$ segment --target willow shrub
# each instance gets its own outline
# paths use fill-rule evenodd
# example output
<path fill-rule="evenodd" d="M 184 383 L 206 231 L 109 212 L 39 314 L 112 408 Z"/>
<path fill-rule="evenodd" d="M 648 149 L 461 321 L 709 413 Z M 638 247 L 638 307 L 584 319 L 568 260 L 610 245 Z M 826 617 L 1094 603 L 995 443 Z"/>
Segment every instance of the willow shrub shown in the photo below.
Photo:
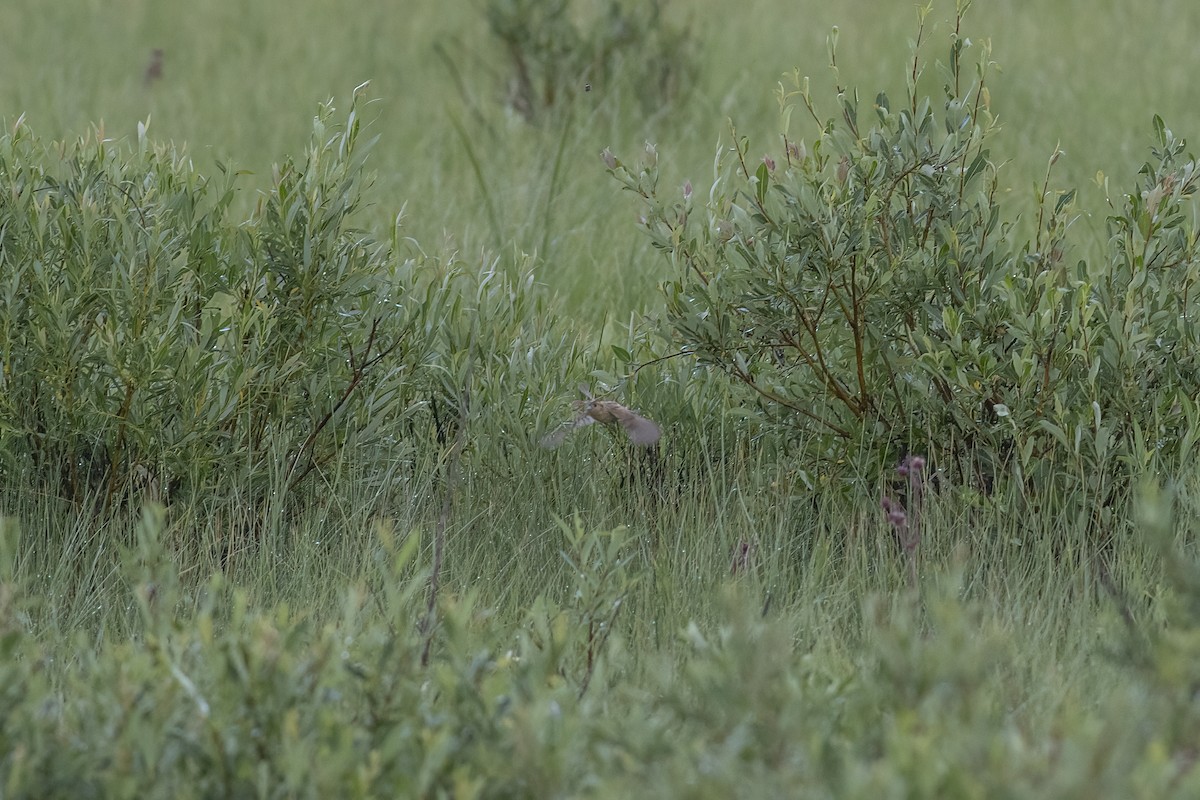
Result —
<path fill-rule="evenodd" d="M 836 114 L 822 115 L 805 77 L 779 90 L 786 132 L 794 111 L 811 116 L 819 132 L 810 146 L 785 134 L 781 151 L 755 160 L 745 137 L 719 152 L 712 189 L 665 194 L 658 189 L 657 152 L 652 145 L 632 170 L 606 151 L 604 159 L 619 182 L 645 199 L 644 229 L 676 269 L 666 289 L 669 322 L 679 343 L 703 368 L 719 371 L 743 387 L 768 430 L 798 435 L 812 457 L 827 465 L 863 452 L 877 464 L 894 463 L 906 452 L 929 454 L 944 472 L 985 490 L 1007 473 L 1029 488 L 1064 478 L 1109 498 L 1115 476 L 1187 457 L 1197 421 L 1197 249 L 1190 199 L 1196 188 L 1196 166 L 1180 141 L 1156 118 L 1153 157 L 1142 169 L 1139 185 L 1115 205 L 1108 259 L 1087 261 L 1071 257 L 1074 193 L 1050 190 L 1048 169 L 1033 223 L 1021 221 L 999 190 L 998 164 L 989 147 L 997 128 L 986 83 L 989 53 L 985 45 L 973 70 L 965 58 L 974 46 L 954 29 L 946 63 L 937 65 L 938 98 L 921 94 L 925 64 L 917 48 L 905 70 L 904 100 L 898 104 L 881 91 L 869 104 L 836 81 Z M 836 66 L 836 30 L 829 51 Z"/>
<path fill-rule="evenodd" d="M 135 143 L 107 141 L 100 133 L 70 144 L 44 144 L 20 121 L 0 141 L 0 463 L 6 484 L 39 485 L 72 499 L 99 498 L 105 505 L 132 492 L 164 498 L 229 490 L 245 497 L 285 496 L 339 458 L 400 457 L 404 449 L 435 442 L 434 428 L 464 417 L 469 380 L 504 380 L 510 394 L 541 383 L 523 357 L 534 349 L 552 359 L 574 345 L 560 335 L 541 348 L 548 317 L 528 273 L 514 279 L 492 262 L 479 266 L 424 256 L 394 233 L 383 240 L 351 224 L 369 181 L 363 163 L 372 143 L 362 136 L 356 97 L 346 117 L 336 120 L 331 105 L 320 106 L 306 153 L 279 163 L 253 214 L 236 218 L 237 174 L 202 175 L 176 148 L 152 143 L 142 128 Z"/>

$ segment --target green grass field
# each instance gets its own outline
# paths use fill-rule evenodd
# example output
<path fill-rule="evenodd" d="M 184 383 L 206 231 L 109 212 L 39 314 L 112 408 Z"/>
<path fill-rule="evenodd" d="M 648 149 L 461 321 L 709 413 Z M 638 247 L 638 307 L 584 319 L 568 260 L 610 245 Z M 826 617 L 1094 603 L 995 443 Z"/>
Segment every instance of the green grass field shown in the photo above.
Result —
<path fill-rule="evenodd" d="M 422 398 L 360 451 L 348 444 L 287 498 L 290 475 L 214 466 L 213 491 L 142 507 L 142 494 L 100 510 L 0 462 L 0 797 L 1197 797 L 1199 575 L 1192 566 L 1200 484 L 1186 457 L 1100 496 L 1078 474 L 1034 503 L 1016 481 L 990 494 L 950 487 L 927 497 L 914 582 L 879 505 L 892 477 L 849 451 L 839 468 L 800 462 L 794 444 L 744 420 L 732 389 L 679 358 L 664 358 L 662 283 L 675 275 L 636 223 L 642 207 L 604 169 L 605 147 L 629 164 L 653 141 L 666 188 L 690 182 L 705 196 L 732 122 L 757 154 L 782 151 L 776 84 L 794 69 L 812 77 L 816 104 L 833 109 L 826 39 L 837 25 L 839 80 L 862 94 L 902 96 L 918 14 L 906 3 L 675 0 L 667 21 L 688 31 L 694 71 L 681 95 L 643 102 L 645 51 L 621 56 L 607 76 L 567 78 L 573 95 L 530 123 L 505 100 L 510 66 L 482 11 L 504 2 L 200 3 L 11 2 L 0 15 L 9 38 L 0 56 L 0 121 L 53 142 L 92 134 L 135 143 L 142 122 L 151 141 L 180 144 L 203 176 L 244 170 L 232 213 L 247 216 L 267 201 L 275 165 L 306 152 L 320 103 L 332 100 L 339 121 L 367 80 L 356 111 L 376 143 L 366 164 L 374 180 L 349 220 L 421 258 L 421 269 L 466 269 L 461 303 L 446 301 L 422 323 L 466 335 L 437 368 L 476 387 L 458 433 Z M 1105 252 L 1108 216 L 1149 158 L 1154 114 L 1185 139 L 1200 135 L 1200 111 L 1189 82 L 1200 66 L 1200 6 L 1180 0 L 1023 3 L 1000 0 L 969 9 L 961 35 L 992 45 L 991 108 L 1002 126 L 991 147 L 1003 191 L 1030 227 L 1055 145 L 1064 150 L 1049 185 L 1077 189 L 1070 261 Z M 604 385 L 664 428 L 656 461 L 594 424 L 551 452 L 536 441 L 567 418 L 578 381 Z M 944 59 L 955 8 L 936 2 L 926 32 L 928 60 Z M 25 441 L 0 402 L 0 450 Z M 821 132 L 798 112 L 787 135 L 812 143 Z M 161 77 L 145 77 L 155 48 L 163 50 Z M 918 85 L 939 91 L 932 67 Z"/>
<path fill-rule="evenodd" d="M 265 176 L 275 160 L 304 146 L 316 102 L 346 98 L 353 87 L 369 79 L 381 144 L 371 163 L 379 175 L 373 224 L 384 225 L 407 203 L 407 230 L 425 246 L 533 250 L 546 241 L 538 276 L 592 321 L 642 310 L 652 303 L 661 268 L 632 224 L 635 207 L 616 195 L 596 156 L 606 145 L 619 154 L 635 152 L 646 139 L 660 144 L 668 180 L 705 182 L 711 175 L 712 156 L 731 119 L 764 150 L 778 143 L 777 81 L 795 68 L 825 86 L 827 34 L 834 25 L 841 29 L 843 77 L 867 98 L 882 88 L 898 94 L 916 19 L 914 3 L 786 5 L 764 0 L 743 3 L 735 13 L 705 0 L 669 9 L 693 30 L 699 43 L 697 86 L 683 106 L 651 114 L 598 87 L 583 99 L 566 134 L 565 175 L 551 187 L 547 154 L 557 146 L 561 130 L 533 131 L 502 114 L 492 114 L 487 132 L 475 125 L 469 104 L 494 112 L 502 94 L 503 61 L 488 46 L 486 23 L 473 2 L 451 2 L 396 11 L 389 4 L 363 3 L 351 15 L 327 5 L 241 8 L 215 3 L 182 10 L 130 2 L 115 10 L 98 4 L 68 3 L 49 9 L 23 2 L 8 10 L 9 28 L 23 32 L 7 51 L 5 118 L 24 113 L 35 131 L 47 138 L 75 137 L 101 121 L 110 136 L 132 136 L 139 121 L 149 120 L 153 137 L 184 143 L 202 165 L 218 159 Z M 1006 1 L 976 5 L 968 16 L 966 36 L 991 40 L 998 71 L 991 89 L 1004 130 L 1001 141 L 1011 190 L 1032 200 L 1057 142 L 1067 151 L 1053 182 L 1085 192 L 1088 208 L 1101 208 L 1097 171 L 1124 187 L 1147 156 L 1151 115 L 1158 113 L 1183 136 L 1200 125 L 1187 80 L 1196 57 L 1190 33 L 1198 11 L 1179 1 L 1139 10 L 1118 2 L 1063 2 L 1035 14 Z M 484 168 L 483 181 L 500 211 L 500 230 L 493 235 L 465 146 L 450 123 L 460 119 Z M 164 49 L 164 78 L 147 91 L 142 78 L 153 48 Z M 438 43 L 459 57 L 464 94 L 434 50 Z M 544 231 L 546 193 L 553 190 L 555 214 Z M 933 17 L 945 30 L 954 9 L 938 7 Z M 1081 220 L 1103 236 L 1103 218 Z M 797 119 L 795 136 L 814 137 Z"/>

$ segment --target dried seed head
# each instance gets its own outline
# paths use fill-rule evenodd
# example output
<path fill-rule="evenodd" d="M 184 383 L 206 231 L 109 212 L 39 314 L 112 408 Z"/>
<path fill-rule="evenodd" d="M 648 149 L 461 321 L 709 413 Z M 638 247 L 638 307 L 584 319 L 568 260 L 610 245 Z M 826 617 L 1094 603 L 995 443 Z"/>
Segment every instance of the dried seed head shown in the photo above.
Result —
<path fill-rule="evenodd" d="M 850 162 L 848 156 L 843 156 L 839 162 L 837 169 L 837 179 L 839 183 L 846 183 L 850 170 Z"/>
<path fill-rule="evenodd" d="M 162 77 L 163 69 L 164 50 L 161 48 L 155 48 L 152 52 L 148 63 L 144 72 L 143 83 L 147 88 L 154 82 Z"/>

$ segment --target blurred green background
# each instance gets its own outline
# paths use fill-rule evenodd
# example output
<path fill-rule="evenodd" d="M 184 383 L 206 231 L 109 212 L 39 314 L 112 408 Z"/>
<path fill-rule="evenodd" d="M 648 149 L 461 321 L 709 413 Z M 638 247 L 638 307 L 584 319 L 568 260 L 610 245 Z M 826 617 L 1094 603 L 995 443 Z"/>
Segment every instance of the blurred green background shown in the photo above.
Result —
<path fill-rule="evenodd" d="M 658 144 L 666 181 L 706 183 L 716 147 L 729 139 L 729 119 L 763 151 L 778 150 L 779 116 L 774 87 L 793 68 L 812 77 L 815 94 L 831 108 L 826 37 L 838 26 L 841 81 L 869 100 L 882 88 L 898 98 L 918 15 L 912 2 L 746 0 L 735 5 L 709 0 L 670 3 L 668 17 L 691 34 L 696 77 L 682 101 L 657 111 L 628 101 L 627 93 L 598 83 L 567 114 L 533 127 L 505 105 L 506 53 L 489 31 L 482 1 L 402 2 L 367 0 L 350 5 L 312 0 L 255 3 L 68 0 L 60 3 L 12 2 L 2 12 L 5 45 L 0 54 L 0 115 L 10 124 L 21 113 L 44 138 L 74 137 L 101 123 L 106 136 L 130 136 L 147 119 L 151 136 L 186 144 L 200 165 L 216 159 L 264 176 L 279 157 L 302 149 L 317 102 L 331 98 L 344 103 L 354 86 L 368 80 L 380 145 L 372 159 L 378 177 L 372 225 L 386 226 L 406 206 L 405 230 L 428 249 L 534 252 L 540 259 L 539 275 L 586 321 L 653 308 L 662 268 L 632 223 L 637 208 L 606 175 L 597 155 L 604 146 L 630 157 L 647 139 Z M 977 44 L 989 39 L 997 68 L 989 77 L 992 107 L 1004 126 L 992 157 L 1005 162 L 1009 189 L 1032 203 L 1056 143 L 1066 151 L 1050 183 L 1079 189 L 1080 222 L 1103 238 L 1104 194 L 1095 176 L 1111 176 L 1114 192 L 1128 185 L 1148 152 L 1151 115 L 1157 113 L 1181 136 L 1200 129 L 1200 109 L 1191 86 L 1200 58 L 1192 33 L 1200 27 L 1200 5 L 1177 0 L 1138 4 L 1116 0 L 993 1 L 970 8 L 962 34 Z M 933 7 L 926 59 L 942 58 L 955 9 L 949 2 Z M 162 78 L 147 86 L 143 78 L 155 48 L 163 50 Z M 812 140 L 811 120 L 796 114 L 791 135 Z M 552 156 L 562 144 L 563 167 L 552 182 Z M 485 195 L 494 203 L 499 231 L 488 220 Z"/>

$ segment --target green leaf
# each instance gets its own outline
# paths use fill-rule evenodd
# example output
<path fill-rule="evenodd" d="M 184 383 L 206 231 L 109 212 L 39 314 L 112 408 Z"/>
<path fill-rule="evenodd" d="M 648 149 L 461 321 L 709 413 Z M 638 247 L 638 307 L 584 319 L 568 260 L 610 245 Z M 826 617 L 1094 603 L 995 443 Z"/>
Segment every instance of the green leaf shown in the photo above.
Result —
<path fill-rule="evenodd" d="M 886 119 L 890 112 L 890 103 L 886 93 L 881 91 L 877 95 L 875 102 L 875 107 L 879 114 L 881 121 L 886 120 Z"/>
<path fill-rule="evenodd" d="M 1057 216 L 1068 206 L 1072 203 L 1076 195 L 1076 189 L 1072 189 L 1062 193 L 1056 201 L 1054 213 Z"/>

